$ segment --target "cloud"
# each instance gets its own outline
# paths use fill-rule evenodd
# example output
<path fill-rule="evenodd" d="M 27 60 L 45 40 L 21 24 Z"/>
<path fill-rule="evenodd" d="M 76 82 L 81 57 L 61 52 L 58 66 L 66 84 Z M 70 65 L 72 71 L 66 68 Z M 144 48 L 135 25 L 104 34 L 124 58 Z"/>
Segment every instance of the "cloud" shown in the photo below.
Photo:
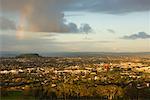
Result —
<path fill-rule="evenodd" d="M 84 44 L 97 43 L 103 43 L 101 44 L 105 43 L 103 44 L 108 43 L 113 43 L 115 41 L 97 41 L 91 40 L 88 40 L 84 41 L 69 41 L 59 42 L 60 41 L 55 42 L 57 41 L 51 43 L 58 44 L 65 44 L 63 45 L 68 44 Z"/>
<path fill-rule="evenodd" d="M 9 18 L 1 17 L 0 18 L 0 29 L 3 30 L 16 30 L 16 26 L 14 21 L 13 23 L 13 21 L 8 19 Z"/>
<path fill-rule="evenodd" d="M 64 11 L 81 11 L 79 10 L 90 11 L 98 12 L 113 13 L 115 14 L 120 13 L 124 13 L 140 11 L 145 11 L 150 10 L 150 0 L 10 0 L 0 0 L 1 4 L 3 10 L 15 10 L 20 11 L 23 9 L 17 9 L 20 8 L 24 8 L 24 11 L 29 12 L 27 11 L 32 10 L 31 7 L 32 6 L 36 7 L 38 11 L 39 10 L 42 10 L 52 8 L 57 8 L 51 10 Z M 28 6 L 28 9 L 25 8 Z M 39 8 L 41 9 L 38 9 Z"/>
<path fill-rule="evenodd" d="M 69 23 L 68 26 L 68 30 L 69 32 L 78 33 L 79 31 L 79 30 L 76 24 L 74 23 Z"/>
<path fill-rule="evenodd" d="M 140 33 L 130 35 L 128 36 L 123 36 L 122 39 L 132 39 L 130 40 L 139 39 L 146 39 L 150 38 L 150 35 L 144 32 L 138 32 Z"/>
<path fill-rule="evenodd" d="M 92 32 L 92 28 L 88 25 L 90 24 L 82 24 L 80 28 L 80 31 L 85 33 L 89 33 Z"/>
<path fill-rule="evenodd" d="M 127 13 L 141 11 L 146 11 L 150 10 L 150 0 L 0 0 L 1 4 L 1 6 L 2 14 L 7 13 L 13 13 L 19 15 L 19 23 L 18 30 L 30 31 L 39 32 L 49 32 L 68 33 L 72 32 L 76 33 L 79 32 L 75 23 L 69 22 L 71 24 L 66 24 L 66 22 L 68 23 L 65 18 L 64 12 L 69 11 L 80 11 L 104 13 L 117 14 Z M 83 32 L 87 33 L 90 32 L 91 28 L 87 23 L 87 25 L 85 24 L 84 28 L 82 25 L 82 28 Z"/>
<path fill-rule="evenodd" d="M 11 51 L 20 52 L 44 52 L 44 53 L 48 52 L 52 51 L 50 52 L 67 51 L 72 51 L 71 48 L 82 48 L 84 50 L 85 47 L 87 49 L 85 50 L 93 49 L 88 47 L 90 46 L 88 45 L 95 46 L 92 44 L 105 44 L 114 42 L 112 41 L 96 41 L 92 40 L 78 41 L 79 40 L 73 41 L 61 41 L 57 40 L 57 37 L 55 40 L 55 35 L 50 38 L 45 38 L 44 39 L 45 35 L 41 34 L 33 36 L 34 37 L 29 37 L 25 38 L 22 40 L 17 39 L 15 35 L 13 34 L 0 34 L 1 40 L 1 49 L 0 51 L 9 51 L 13 52 Z M 29 33 L 28 33 L 29 35 L 31 34 Z M 45 32 L 44 34 L 46 34 Z"/>
<path fill-rule="evenodd" d="M 57 0 L 20 0 L 0 0 L 2 7 L 1 6 L 3 13 L 8 13 L 12 12 L 15 13 L 17 12 L 19 16 L 19 25 L 17 30 L 25 31 L 38 32 L 49 32 L 66 33 L 75 33 L 80 32 L 76 24 L 71 22 L 68 24 L 66 24 L 66 21 L 64 17 L 64 8 L 71 3 L 74 3 L 68 0 L 61 0 L 63 1 Z"/>
<path fill-rule="evenodd" d="M 150 10 L 150 0 L 80 0 L 80 2 L 77 2 L 73 5 L 71 5 L 75 7 L 72 7 L 72 10 L 76 10 L 74 11 L 80 10 L 92 12 L 99 12 L 113 14 L 120 14 L 134 12 L 146 11 Z"/>
<path fill-rule="evenodd" d="M 77 26 L 75 23 L 70 23 L 67 25 L 68 27 L 69 32 L 78 33 L 88 33 L 92 32 L 92 27 L 88 24 L 81 24 L 79 28 Z"/>
<path fill-rule="evenodd" d="M 17 37 L 13 34 L 0 34 L 1 40 L 0 38 L 0 42 L 1 50 L 0 51 L 13 51 L 20 52 L 18 51 L 23 52 L 29 52 L 33 51 L 34 52 L 41 51 L 45 52 L 44 51 L 52 50 L 56 50 L 58 49 L 57 46 L 56 46 L 51 42 L 54 41 L 55 41 L 54 35 L 53 37 L 52 35 L 50 39 L 50 37 L 47 39 L 45 39 L 43 34 L 36 35 L 32 37 L 28 37 L 21 40 L 16 38 Z M 30 33 L 29 34 L 30 36 Z"/>
<path fill-rule="evenodd" d="M 114 34 L 115 33 L 117 33 L 112 29 L 107 29 L 107 31 Z"/>

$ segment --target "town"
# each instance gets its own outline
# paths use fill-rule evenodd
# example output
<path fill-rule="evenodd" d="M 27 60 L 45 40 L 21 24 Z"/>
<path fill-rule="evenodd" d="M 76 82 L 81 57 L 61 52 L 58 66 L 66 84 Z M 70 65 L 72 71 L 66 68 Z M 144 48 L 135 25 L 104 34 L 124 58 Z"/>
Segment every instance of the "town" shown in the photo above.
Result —
<path fill-rule="evenodd" d="M 37 55 L 24 55 L 16 57 L 1 57 L 0 62 L 1 69 L 0 72 L 0 80 L 1 97 L 5 99 L 9 93 L 11 91 L 20 91 L 24 94 L 26 99 L 32 95 L 36 99 L 65 99 L 69 98 L 73 99 L 80 98 L 99 98 L 107 100 L 115 99 L 119 100 L 123 98 L 130 99 L 138 99 L 136 98 L 146 99 L 150 98 L 150 60 L 149 56 L 138 56 L 116 55 L 118 56 L 111 55 L 93 56 L 89 57 L 83 56 L 85 57 L 44 57 Z"/>

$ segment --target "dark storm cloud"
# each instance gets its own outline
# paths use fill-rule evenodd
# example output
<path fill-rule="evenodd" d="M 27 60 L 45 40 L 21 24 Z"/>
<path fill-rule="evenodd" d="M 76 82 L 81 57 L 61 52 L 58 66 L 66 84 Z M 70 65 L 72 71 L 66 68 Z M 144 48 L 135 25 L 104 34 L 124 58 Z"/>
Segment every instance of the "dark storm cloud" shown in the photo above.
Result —
<path fill-rule="evenodd" d="M 4 10 L 16 10 L 20 11 L 23 9 L 19 9 L 17 8 L 22 8 L 26 6 L 27 5 L 32 4 L 34 6 L 39 6 L 44 9 L 47 8 L 56 8 L 51 10 L 69 11 L 78 11 L 82 10 L 87 11 L 104 12 L 111 13 L 124 13 L 128 12 L 145 11 L 150 10 L 150 0 L 0 0 L 1 4 L 1 8 Z"/>
<path fill-rule="evenodd" d="M 17 13 L 20 17 L 19 16 L 20 24 L 22 26 L 17 26 L 20 27 L 27 31 L 44 32 L 49 32 L 68 33 L 72 32 L 75 33 L 80 32 L 75 23 L 66 24 L 66 22 L 64 12 L 67 11 L 80 11 L 95 12 L 106 13 L 117 14 L 133 12 L 142 11 L 146 11 L 150 9 L 150 0 L 0 0 L 1 6 L 0 8 L 2 12 L 2 14 L 7 13 Z M 86 33 L 90 32 L 91 28 L 88 24 L 83 27 L 82 28 L 83 32 Z M 28 25 L 24 26 L 23 25 L 24 23 L 28 23 Z"/>
<path fill-rule="evenodd" d="M 4 17 L 0 17 L 0 29 L 3 30 L 16 30 L 16 27 L 15 22 L 9 19 Z"/>
<path fill-rule="evenodd" d="M 73 6 L 71 10 L 78 10 L 76 11 L 80 10 L 92 12 L 100 12 L 105 13 L 116 14 L 120 14 L 133 12 L 146 11 L 150 10 L 150 0 L 80 0 L 80 2 L 76 2 L 75 4 L 70 6 L 70 7 Z"/>
<path fill-rule="evenodd" d="M 138 32 L 140 33 L 130 35 L 128 36 L 123 36 L 122 39 L 128 39 L 132 40 L 137 39 L 146 39 L 150 38 L 150 35 L 144 32 Z"/>

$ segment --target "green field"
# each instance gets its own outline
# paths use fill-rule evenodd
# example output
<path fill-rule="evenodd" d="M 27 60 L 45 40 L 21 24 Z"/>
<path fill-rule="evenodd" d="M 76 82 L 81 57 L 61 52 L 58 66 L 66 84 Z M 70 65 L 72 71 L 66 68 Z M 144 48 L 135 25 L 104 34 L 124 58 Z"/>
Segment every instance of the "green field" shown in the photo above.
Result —
<path fill-rule="evenodd" d="M 2 94 L 0 98 L 2 100 L 36 100 L 35 97 L 31 96 L 28 96 L 24 95 L 23 91 L 1 91 L 1 95 Z"/>

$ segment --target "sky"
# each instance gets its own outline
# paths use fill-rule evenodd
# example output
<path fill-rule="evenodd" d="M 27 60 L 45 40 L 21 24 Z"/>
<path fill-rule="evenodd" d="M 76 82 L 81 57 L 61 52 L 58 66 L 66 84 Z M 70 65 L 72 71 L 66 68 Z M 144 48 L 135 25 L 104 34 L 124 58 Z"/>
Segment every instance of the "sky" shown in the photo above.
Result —
<path fill-rule="evenodd" d="M 0 51 L 15 52 L 39 52 L 43 53 L 56 52 L 150 52 L 150 0 L 0 0 Z"/>

